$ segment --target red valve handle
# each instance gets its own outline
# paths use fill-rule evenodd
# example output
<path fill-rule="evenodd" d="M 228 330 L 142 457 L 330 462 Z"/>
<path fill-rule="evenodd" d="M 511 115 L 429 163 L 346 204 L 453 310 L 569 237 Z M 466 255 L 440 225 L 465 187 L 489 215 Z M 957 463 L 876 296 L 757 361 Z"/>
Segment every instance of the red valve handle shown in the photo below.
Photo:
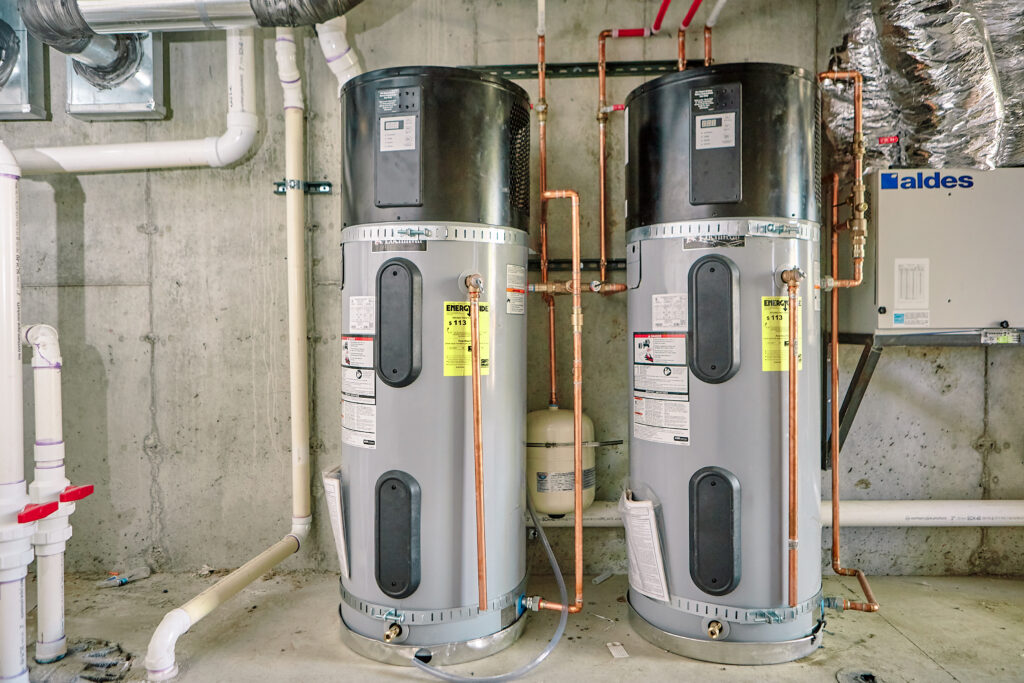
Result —
<path fill-rule="evenodd" d="M 79 486 L 68 486 L 59 494 L 59 502 L 65 503 L 77 501 L 85 498 L 93 494 L 94 490 L 94 485 L 83 485 Z"/>
<path fill-rule="evenodd" d="M 57 501 L 46 502 L 48 503 L 36 504 L 27 504 L 17 516 L 17 522 L 20 524 L 29 523 L 43 519 L 57 510 L 59 505 Z"/>

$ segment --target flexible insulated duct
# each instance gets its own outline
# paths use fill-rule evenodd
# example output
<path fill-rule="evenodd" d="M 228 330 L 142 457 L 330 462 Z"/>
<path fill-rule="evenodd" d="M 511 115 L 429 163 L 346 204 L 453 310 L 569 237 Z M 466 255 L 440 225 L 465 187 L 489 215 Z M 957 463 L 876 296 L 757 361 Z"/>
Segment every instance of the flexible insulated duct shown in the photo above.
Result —
<path fill-rule="evenodd" d="M 1004 101 L 1005 116 L 998 162 L 1000 166 L 1024 166 L 1024 37 L 1024 4 L 1018 0 L 972 0 L 975 8 L 988 30 Z"/>
<path fill-rule="evenodd" d="M 894 140 L 901 132 L 901 123 L 896 107 L 889 92 L 889 75 L 882 59 L 872 8 L 872 0 L 851 0 L 843 23 L 850 28 L 841 46 L 833 50 L 830 68 L 857 70 L 862 74 L 863 128 L 865 139 L 865 169 L 886 168 L 900 164 L 900 147 Z M 853 162 L 850 152 L 854 123 L 854 88 L 851 82 L 842 81 L 825 83 L 823 103 L 825 109 L 826 131 L 834 153 L 833 168 L 841 172 Z"/>
<path fill-rule="evenodd" d="M 910 166 L 994 168 L 997 162 L 1003 121 L 1003 101 L 990 44 L 985 27 L 969 0 L 873 0 L 883 58 L 890 70 L 892 82 L 890 91 L 908 131 L 905 149 Z"/>

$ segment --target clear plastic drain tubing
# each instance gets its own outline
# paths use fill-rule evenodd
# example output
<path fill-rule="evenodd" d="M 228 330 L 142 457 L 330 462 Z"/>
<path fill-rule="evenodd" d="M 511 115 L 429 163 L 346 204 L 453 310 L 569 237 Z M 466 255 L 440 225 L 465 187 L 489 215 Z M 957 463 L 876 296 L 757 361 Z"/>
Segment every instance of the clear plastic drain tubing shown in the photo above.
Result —
<path fill-rule="evenodd" d="M 431 666 L 414 656 L 412 662 L 414 666 L 440 679 L 459 683 L 469 681 L 478 682 L 483 681 L 492 683 L 515 680 L 527 674 L 544 661 L 551 653 L 557 645 L 564 632 L 568 617 L 568 610 L 564 609 L 560 612 L 560 617 L 555 631 L 546 648 L 533 660 L 519 669 L 504 674 L 480 677 L 464 677 L 444 671 Z M 533 508 L 532 503 L 528 500 L 528 508 L 535 528 L 538 532 L 540 539 L 549 559 L 550 564 L 557 582 L 561 605 L 568 605 L 566 586 L 550 544 Z"/>

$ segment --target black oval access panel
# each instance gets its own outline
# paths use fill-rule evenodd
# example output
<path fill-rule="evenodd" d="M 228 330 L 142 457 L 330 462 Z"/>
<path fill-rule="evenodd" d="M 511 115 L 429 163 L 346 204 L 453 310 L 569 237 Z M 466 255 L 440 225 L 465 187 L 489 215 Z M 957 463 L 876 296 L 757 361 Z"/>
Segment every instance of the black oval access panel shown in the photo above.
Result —
<path fill-rule="evenodd" d="M 690 569 L 691 577 L 698 588 L 711 595 L 721 595 L 730 592 L 738 585 L 740 578 L 740 486 L 735 476 L 726 470 L 716 467 L 706 467 L 696 472 L 691 479 L 689 489 L 690 515 Z"/>
<path fill-rule="evenodd" d="M 383 382 L 394 387 L 404 387 L 415 381 L 421 371 L 422 353 L 422 281 L 420 271 L 413 262 L 403 258 L 395 258 L 384 263 L 378 271 L 376 281 L 376 342 L 374 346 L 376 374 Z"/>
<path fill-rule="evenodd" d="M 689 331 L 687 342 L 690 370 L 696 378 L 709 383 L 721 383 L 735 375 L 740 365 L 739 294 L 739 271 L 735 264 L 725 256 L 712 254 L 698 259 L 691 267 L 689 273 Z"/>
<path fill-rule="evenodd" d="M 421 491 L 418 483 L 409 473 L 393 470 L 382 474 L 376 485 L 376 506 L 375 525 L 376 547 L 376 580 L 383 593 L 394 598 L 405 598 L 417 590 L 420 580 L 420 513 Z"/>

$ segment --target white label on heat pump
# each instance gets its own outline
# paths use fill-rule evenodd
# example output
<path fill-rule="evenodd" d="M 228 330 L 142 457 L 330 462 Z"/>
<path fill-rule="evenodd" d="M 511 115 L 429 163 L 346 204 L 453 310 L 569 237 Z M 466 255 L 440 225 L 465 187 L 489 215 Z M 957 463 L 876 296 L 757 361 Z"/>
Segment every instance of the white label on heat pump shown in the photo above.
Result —
<path fill-rule="evenodd" d="M 375 296 L 353 296 L 349 298 L 349 330 L 354 333 L 364 333 L 373 334 L 375 331 Z"/>
<path fill-rule="evenodd" d="M 626 534 L 628 565 L 628 576 L 630 587 L 643 594 L 656 600 L 668 601 L 669 597 L 662 550 L 655 511 L 652 501 L 636 501 L 632 499 L 632 491 L 626 490 L 620 500 L 619 509 L 622 516 Z"/>
<path fill-rule="evenodd" d="M 893 308 L 900 310 L 908 309 L 913 310 L 923 310 L 929 308 L 929 258 L 898 258 L 894 260 L 895 275 Z"/>
<path fill-rule="evenodd" d="M 671 293 L 667 294 L 652 294 L 652 330 L 672 330 L 679 331 L 688 329 L 688 297 L 686 293 Z"/>

